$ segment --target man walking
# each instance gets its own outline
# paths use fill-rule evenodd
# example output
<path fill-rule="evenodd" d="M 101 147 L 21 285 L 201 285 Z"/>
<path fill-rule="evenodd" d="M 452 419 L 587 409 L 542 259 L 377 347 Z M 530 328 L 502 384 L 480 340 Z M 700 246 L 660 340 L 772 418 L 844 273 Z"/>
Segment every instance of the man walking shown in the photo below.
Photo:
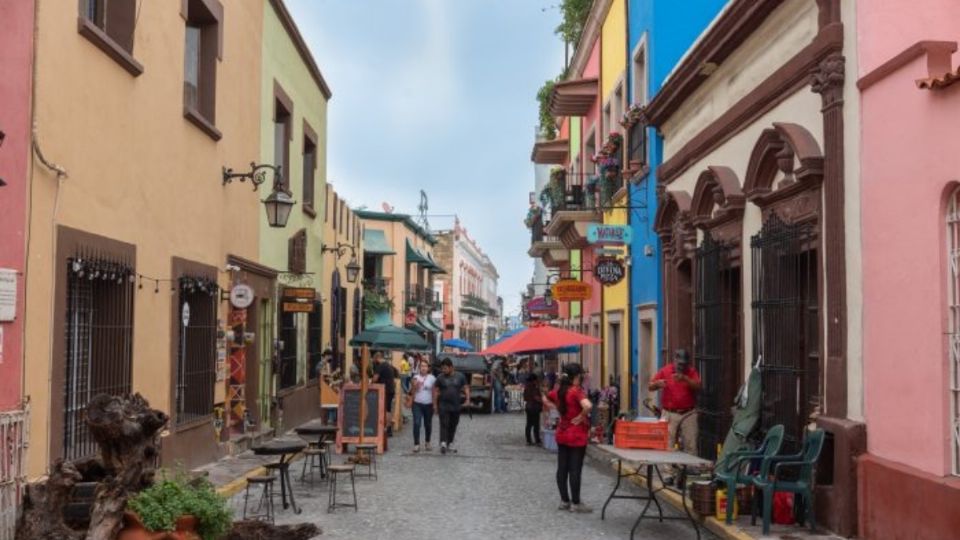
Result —
<path fill-rule="evenodd" d="M 661 397 L 662 417 L 668 421 L 669 443 L 671 449 L 675 443 L 678 428 L 683 440 L 681 450 L 692 455 L 697 455 L 697 443 L 698 427 L 696 409 L 697 394 L 702 386 L 699 374 L 689 361 L 689 355 L 685 349 L 677 349 L 674 355 L 674 361 L 661 369 L 653 376 L 648 387 L 650 391 L 662 391 Z"/>
<path fill-rule="evenodd" d="M 395 375 L 393 366 L 388 362 L 384 361 L 384 356 L 382 351 L 376 351 L 373 356 L 374 364 L 374 375 L 372 381 L 374 383 L 379 383 L 385 385 L 385 408 L 387 420 L 386 437 L 392 437 L 393 418 L 392 411 L 396 392 L 395 383 Z"/>
<path fill-rule="evenodd" d="M 445 455 L 448 451 L 457 452 L 452 447 L 461 411 L 461 394 L 467 407 L 470 406 L 470 399 L 469 386 L 463 374 L 454 371 L 453 364 L 450 358 L 444 358 L 441 363 L 441 374 L 437 378 L 433 391 L 434 410 L 438 411 L 440 426 L 440 451 Z"/>

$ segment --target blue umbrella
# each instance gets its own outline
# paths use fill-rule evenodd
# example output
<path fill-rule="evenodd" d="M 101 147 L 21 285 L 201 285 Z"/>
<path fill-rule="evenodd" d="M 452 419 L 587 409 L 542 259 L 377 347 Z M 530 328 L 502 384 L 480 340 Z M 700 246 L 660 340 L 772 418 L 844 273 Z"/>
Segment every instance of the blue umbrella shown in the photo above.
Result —
<path fill-rule="evenodd" d="M 455 338 L 444 340 L 442 343 L 443 346 L 462 350 L 467 351 L 473 351 L 474 347 L 468 342 L 462 339 Z"/>

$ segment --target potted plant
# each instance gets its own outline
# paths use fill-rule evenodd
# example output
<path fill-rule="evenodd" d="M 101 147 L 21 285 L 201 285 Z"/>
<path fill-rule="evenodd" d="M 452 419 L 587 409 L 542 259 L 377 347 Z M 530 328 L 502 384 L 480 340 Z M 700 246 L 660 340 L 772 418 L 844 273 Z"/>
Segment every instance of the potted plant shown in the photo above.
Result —
<path fill-rule="evenodd" d="M 208 481 L 201 479 L 189 483 L 182 477 L 162 479 L 136 495 L 128 502 L 124 528 L 119 533 L 116 540 L 219 540 L 229 531 L 232 517 L 225 499 L 219 495 Z"/>
<path fill-rule="evenodd" d="M 541 218 L 541 214 L 542 212 L 540 208 L 534 204 L 531 204 L 524 222 L 527 228 L 532 228 L 535 222 Z"/>

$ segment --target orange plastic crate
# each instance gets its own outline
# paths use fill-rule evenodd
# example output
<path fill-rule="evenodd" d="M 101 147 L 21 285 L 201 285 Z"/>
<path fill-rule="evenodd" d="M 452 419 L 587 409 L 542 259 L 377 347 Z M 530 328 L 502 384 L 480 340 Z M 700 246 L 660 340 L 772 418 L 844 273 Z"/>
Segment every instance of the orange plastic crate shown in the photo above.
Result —
<path fill-rule="evenodd" d="M 631 422 L 622 420 L 616 422 L 614 433 L 614 444 L 615 448 L 668 450 L 668 425 L 666 421 L 648 422 Z"/>

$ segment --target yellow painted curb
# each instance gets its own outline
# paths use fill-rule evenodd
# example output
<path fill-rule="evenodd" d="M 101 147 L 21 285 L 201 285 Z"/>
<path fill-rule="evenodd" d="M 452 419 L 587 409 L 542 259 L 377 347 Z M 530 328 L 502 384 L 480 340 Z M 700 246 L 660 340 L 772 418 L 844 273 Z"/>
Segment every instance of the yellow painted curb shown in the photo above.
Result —
<path fill-rule="evenodd" d="M 699 522 L 701 525 L 722 538 L 728 540 L 755 540 L 757 538 L 733 525 L 727 525 L 724 520 L 719 520 L 712 516 L 700 516 Z M 670 490 L 660 491 L 658 495 L 668 502 L 677 509 L 683 509 L 683 502 L 680 495 Z M 628 477 L 628 480 L 642 487 L 646 488 L 646 479 L 641 475 Z M 637 474 L 637 469 L 626 466 L 622 467 L 623 472 L 629 474 Z M 609 461 L 610 466 L 615 469 L 614 460 Z M 699 515 L 691 509 L 691 514 L 695 516 Z"/>
<path fill-rule="evenodd" d="M 229 498 L 238 493 L 245 487 L 248 477 L 264 475 L 267 470 L 263 467 L 259 467 L 252 470 L 240 477 L 224 485 L 217 488 L 216 492 L 223 497 Z"/>

